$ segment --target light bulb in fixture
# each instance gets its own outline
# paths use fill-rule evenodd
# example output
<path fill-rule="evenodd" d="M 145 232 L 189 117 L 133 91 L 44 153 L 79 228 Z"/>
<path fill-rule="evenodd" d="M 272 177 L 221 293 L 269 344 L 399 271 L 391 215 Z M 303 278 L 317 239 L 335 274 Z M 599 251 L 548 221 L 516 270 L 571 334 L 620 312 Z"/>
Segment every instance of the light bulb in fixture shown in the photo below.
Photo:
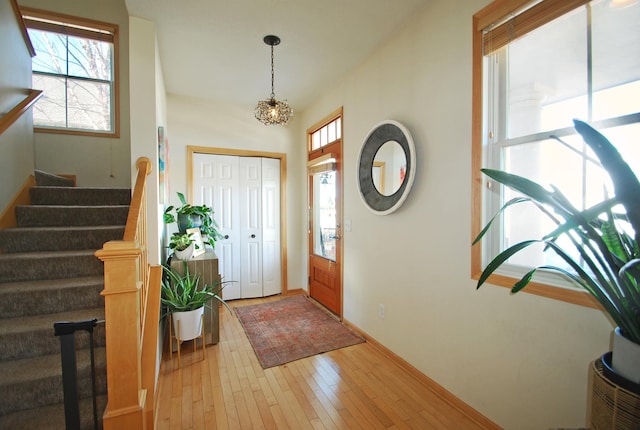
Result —
<path fill-rule="evenodd" d="M 626 7 L 631 6 L 637 3 L 637 0 L 610 0 L 610 7 L 613 8 L 624 8 Z"/>

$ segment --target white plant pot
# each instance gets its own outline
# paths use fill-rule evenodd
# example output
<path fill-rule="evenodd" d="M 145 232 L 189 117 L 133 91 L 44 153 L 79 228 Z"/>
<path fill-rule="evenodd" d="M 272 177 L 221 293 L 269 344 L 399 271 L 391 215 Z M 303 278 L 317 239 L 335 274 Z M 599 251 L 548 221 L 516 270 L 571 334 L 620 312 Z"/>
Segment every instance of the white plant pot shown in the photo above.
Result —
<path fill-rule="evenodd" d="M 615 372 L 621 376 L 637 384 L 640 384 L 640 345 L 629 340 L 622 335 L 619 326 L 614 331 L 612 357 L 612 367 Z"/>
<path fill-rule="evenodd" d="M 195 248 L 195 244 L 191 243 L 189 247 L 184 250 L 174 250 L 174 255 L 177 259 L 182 260 L 187 260 L 191 258 L 192 258 Z"/>
<path fill-rule="evenodd" d="M 196 310 L 184 312 L 175 312 L 172 314 L 173 326 L 175 335 L 178 341 L 186 341 L 194 339 L 200 336 L 202 332 L 202 317 L 204 313 L 204 305 Z"/>

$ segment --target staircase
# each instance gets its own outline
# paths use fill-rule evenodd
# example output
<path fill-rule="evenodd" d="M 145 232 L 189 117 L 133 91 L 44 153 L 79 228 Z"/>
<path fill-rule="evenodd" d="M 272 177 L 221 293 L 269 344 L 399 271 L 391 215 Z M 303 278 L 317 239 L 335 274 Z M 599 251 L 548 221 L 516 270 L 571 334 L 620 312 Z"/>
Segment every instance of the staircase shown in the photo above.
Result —
<path fill-rule="evenodd" d="M 30 189 L 31 205 L 17 206 L 15 212 L 18 227 L 0 230 L 0 429 L 65 429 L 61 368 L 60 339 L 54 336 L 53 322 L 104 319 L 104 301 L 100 294 L 103 288 L 103 264 L 93 253 L 107 241 L 122 239 L 131 197 L 130 189 L 85 188 L 75 187 L 65 178 L 36 172 L 36 186 Z M 75 335 L 82 428 L 93 429 L 91 389 L 91 376 L 88 333 L 79 330 Z M 104 345 L 104 324 L 98 324 L 94 331 L 99 422 L 106 403 L 106 379 Z"/>

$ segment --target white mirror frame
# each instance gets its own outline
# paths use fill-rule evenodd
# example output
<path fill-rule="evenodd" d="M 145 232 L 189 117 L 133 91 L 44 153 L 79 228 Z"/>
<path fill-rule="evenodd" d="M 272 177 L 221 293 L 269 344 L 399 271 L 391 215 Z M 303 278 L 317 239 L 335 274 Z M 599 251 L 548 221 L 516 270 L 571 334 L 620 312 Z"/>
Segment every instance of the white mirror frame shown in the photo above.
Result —
<path fill-rule="evenodd" d="M 375 125 L 365 138 L 358 159 L 358 186 L 360 195 L 367 208 L 376 215 L 387 215 L 398 209 L 405 201 L 412 186 L 415 177 L 416 159 L 414 142 L 410 133 L 403 125 L 396 121 L 386 120 Z M 373 162 L 376 154 L 380 147 L 391 140 L 400 144 L 404 152 L 407 161 L 405 178 L 399 189 L 393 194 L 386 196 L 381 194 L 374 185 L 372 173 Z"/>

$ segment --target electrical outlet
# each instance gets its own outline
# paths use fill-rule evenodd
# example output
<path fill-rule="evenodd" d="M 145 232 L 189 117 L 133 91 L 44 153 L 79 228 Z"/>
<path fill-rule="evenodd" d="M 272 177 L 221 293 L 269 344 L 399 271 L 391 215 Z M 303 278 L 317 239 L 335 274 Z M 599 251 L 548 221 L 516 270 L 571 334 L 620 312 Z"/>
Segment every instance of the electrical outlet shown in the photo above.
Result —
<path fill-rule="evenodd" d="M 384 319 L 385 317 L 385 305 L 383 304 L 379 304 L 379 317 L 380 319 Z"/>

